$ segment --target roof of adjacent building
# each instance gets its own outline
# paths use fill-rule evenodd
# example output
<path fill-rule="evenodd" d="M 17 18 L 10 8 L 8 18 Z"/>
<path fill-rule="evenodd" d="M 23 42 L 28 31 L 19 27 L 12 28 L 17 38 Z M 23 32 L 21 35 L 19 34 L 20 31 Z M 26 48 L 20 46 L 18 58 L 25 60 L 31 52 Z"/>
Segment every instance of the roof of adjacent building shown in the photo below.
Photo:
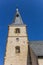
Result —
<path fill-rule="evenodd" d="M 39 56 L 43 56 L 43 41 L 30 41 L 29 43 L 31 48 L 36 55 Z"/>
<path fill-rule="evenodd" d="M 18 7 L 16 10 L 15 18 L 14 16 L 13 23 L 10 25 L 23 25 L 23 21 L 19 12 Z"/>

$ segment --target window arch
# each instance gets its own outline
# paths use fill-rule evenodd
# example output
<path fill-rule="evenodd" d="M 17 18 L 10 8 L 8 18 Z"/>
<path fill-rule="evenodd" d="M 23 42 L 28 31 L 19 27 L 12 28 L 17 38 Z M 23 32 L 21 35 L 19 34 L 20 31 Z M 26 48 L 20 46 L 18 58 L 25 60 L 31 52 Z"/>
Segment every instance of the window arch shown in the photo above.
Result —
<path fill-rule="evenodd" d="M 15 51 L 16 53 L 20 53 L 20 46 L 16 46 L 15 49 Z"/>
<path fill-rule="evenodd" d="M 15 31 L 15 33 L 20 33 L 20 29 L 18 28 L 16 28 Z"/>

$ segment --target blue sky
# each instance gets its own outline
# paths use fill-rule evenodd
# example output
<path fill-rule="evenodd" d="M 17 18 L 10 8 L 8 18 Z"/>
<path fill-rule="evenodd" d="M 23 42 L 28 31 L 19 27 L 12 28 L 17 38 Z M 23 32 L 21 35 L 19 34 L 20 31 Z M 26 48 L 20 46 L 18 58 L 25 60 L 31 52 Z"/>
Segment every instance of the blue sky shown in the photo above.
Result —
<path fill-rule="evenodd" d="M 5 50 L 6 46 L 6 42 L 8 33 L 8 25 L 11 24 L 15 14 L 17 6 L 19 10 L 22 17 L 23 21 L 27 26 L 27 28 L 28 36 L 29 40 L 43 40 L 43 0 L 0 0 L 0 65 L 3 65 L 4 59 Z"/>

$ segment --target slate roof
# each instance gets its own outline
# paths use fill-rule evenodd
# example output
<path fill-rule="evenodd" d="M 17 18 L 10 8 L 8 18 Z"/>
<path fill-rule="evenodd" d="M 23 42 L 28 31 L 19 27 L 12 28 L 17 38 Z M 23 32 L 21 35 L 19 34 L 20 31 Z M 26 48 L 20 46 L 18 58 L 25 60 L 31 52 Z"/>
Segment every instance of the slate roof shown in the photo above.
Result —
<path fill-rule="evenodd" d="M 31 48 L 36 55 L 39 56 L 43 56 L 43 41 L 30 41 L 29 43 Z"/>
<path fill-rule="evenodd" d="M 12 24 L 10 25 L 23 25 L 23 22 L 20 14 L 18 10 L 19 9 L 16 9 L 16 13 Z"/>

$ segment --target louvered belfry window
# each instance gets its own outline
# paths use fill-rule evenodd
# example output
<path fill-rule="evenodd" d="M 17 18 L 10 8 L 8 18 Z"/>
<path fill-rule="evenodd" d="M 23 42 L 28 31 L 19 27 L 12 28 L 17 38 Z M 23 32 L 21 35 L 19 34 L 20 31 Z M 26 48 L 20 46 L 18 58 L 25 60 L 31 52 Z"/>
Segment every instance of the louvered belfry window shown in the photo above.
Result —
<path fill-rule="evenodd" d="M 16 28 L 15 31 L 15 33 L 20 33 L 20 29 L 18 28 Z"/>
<path fill-rule="evenodd" d="M 15 49 L 15 51 L 16 53 L 20 53 L 20 46 L 16 46 Z"/>

